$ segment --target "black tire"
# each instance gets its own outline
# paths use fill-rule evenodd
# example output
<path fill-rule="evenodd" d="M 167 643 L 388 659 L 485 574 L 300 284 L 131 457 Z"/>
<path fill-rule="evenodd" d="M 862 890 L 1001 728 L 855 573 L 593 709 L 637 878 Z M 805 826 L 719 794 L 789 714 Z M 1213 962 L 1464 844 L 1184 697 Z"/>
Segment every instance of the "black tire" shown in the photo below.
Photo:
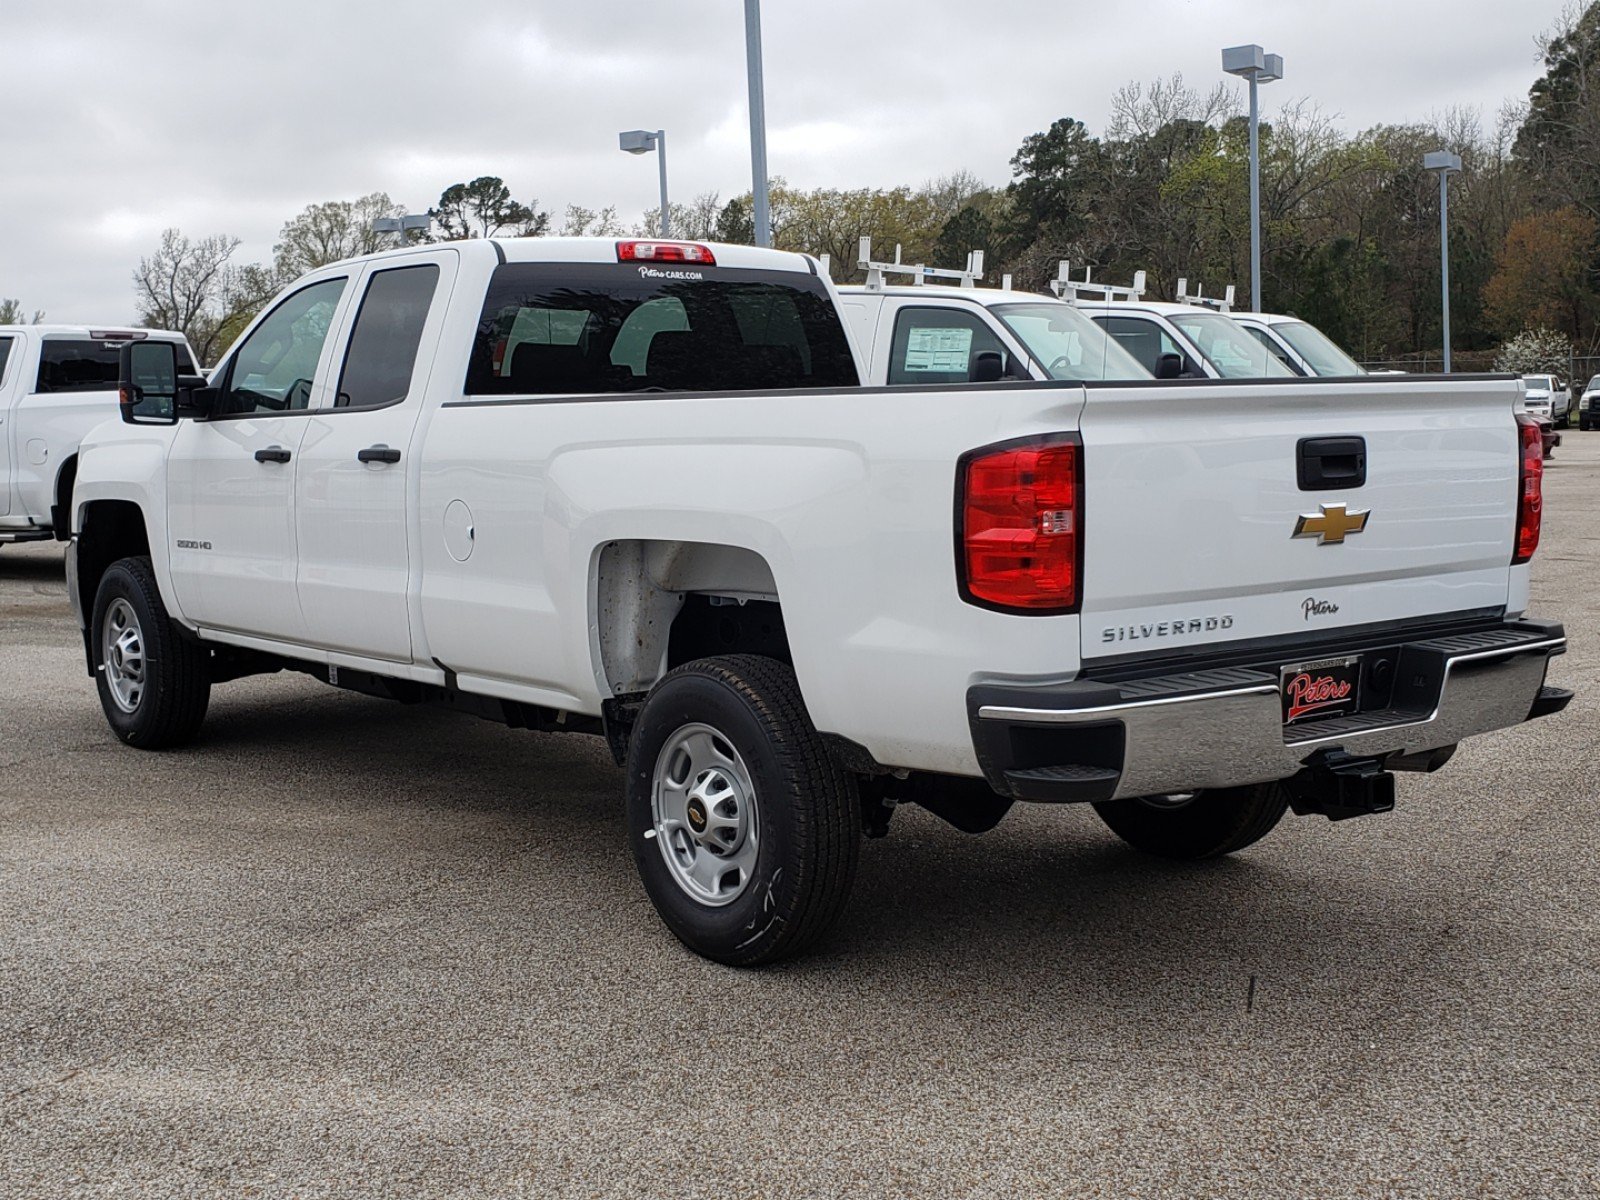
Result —
<path fill-rule="evenodd" d="M 1579 430 L 1586 432 L 1591 430 L 1591 424 L 1588 419 L 1580 417 L 1579 424 Z"/>
<path fill-rule="evenodd" d="M 630 842 L 645 889 L 665 923 L 688 948 L 712 960 L 735 966 L 757 966 L 793 957 L 812 947 L 840 917 L 853 883 L 862 835 L 856 780 L 833 760 L 807 714 L 791 667 L 754 654 L 699 659 L 670 671 L 650 692 L 632 732 L 628 758 L 627 811 Z M 730 900 L 715 903 L 696 898 L 680 880 L 688 868 L 667 865 L 676 845 L 696 861 L 711 837 L 701 809 L 701 842 L 693 844 L 694 790 L 681 782 L 676 789 L 690 796 L 685 818 L 668 834 L 658 833 L 655 806 L 658 771 L 663 777 L 663 813 L 668 809 L 674 761 L 662 759 L 695 726 L 709 727 L 721 753 L 730 747 L 752 795 L 727 812 L 757 824 L 749 869 L 731 869 Z M 687 781 L 694 768 L 693 758 L 676 759 Z M 715 866 L 725 852 L 719 849 L 704 861 Z"/>
<path fill-rule="evenodd" d="M 1267 835 L 1278 823 L 1288 807 L 1288 792 L 1279 784 L 1272 783 L 1198 792 L 1191 801 L 1177 805 L 1163 804 L 1160 799 L 1129 798 L 1094 804 L 1095 810 L 1108 827 L 1130 846 L 1150 854 L 1171 859 L 1196 860 L 1222 856 L 1249 846 Z"/>
<path fill-rule="evenodd" d="M 175 747 L 191 741 L 199 731 L 209 703 L 208 653 L 202 645 L 184 636 L 165 610 L 149 558 L 131 557 L 115 561 L 101 578 L 96 593 L 90 625 L 97 687 L 108 724 L 122 741 L 138 748 L 152 750 Z M 107 621 L 127 614 L 122 605 L 133 614 L 140 642 L 142 686 L 130 694 L 131 708 L 119 700 L 107 668 Z"/>

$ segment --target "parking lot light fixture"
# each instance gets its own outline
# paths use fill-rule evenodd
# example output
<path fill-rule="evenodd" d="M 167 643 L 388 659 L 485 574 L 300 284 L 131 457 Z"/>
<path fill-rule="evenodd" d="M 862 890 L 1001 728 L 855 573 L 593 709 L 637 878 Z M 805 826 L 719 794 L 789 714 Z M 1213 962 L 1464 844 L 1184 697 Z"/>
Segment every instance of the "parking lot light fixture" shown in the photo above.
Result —
<path fill-rule="evenodd" d="M 1450 175 L 1462 171 L 1462 160 L 1458 154 L 1442 150 L 1425 154 L 1423 161 L 1424 169 L 1438 172 L 1440 197 L 1442 330 L 1443 354 L 1443 373 L 1451 374 L 1451 348 L 1449 292 L 1448 205 L 1448 182 Z"/>
<path fill-rule="evenodd" d="M 670 216 L 668 199 L 665 136 L 664 130 L 651 131 L 641 130 L 624 131 L 618 135 L 621 150 L 636 155 L 656 151 L 658 155 L 660 194 L 660 237 L 670 238 Z"/>
<path fill-rule="evenodd" d="M 1249 168 L 1251 247 L 1251 311 L 1261 312 L 1261 246 L 1259 180 L 1259 120 L 1258 85 L 1282 79 L 1283 75 L 1283 62 L 1280 55 L 1265 53 L 1260 45 L 1251 44 L 1222 50 L 1223 70 L 1227 73 L 1246 79 L 1249 84 Z"/>
<path fill-rule="evenodd" d="M 382 217 L 373 219 L 371 229 L 375 234 L 394 233 L 398 235 L 397 245 L 404 246 L 409 242 L 408 233 L 427 230 L 431 225 L 431 218 L 426 214 L 406 214 L 398 217 Z"/>

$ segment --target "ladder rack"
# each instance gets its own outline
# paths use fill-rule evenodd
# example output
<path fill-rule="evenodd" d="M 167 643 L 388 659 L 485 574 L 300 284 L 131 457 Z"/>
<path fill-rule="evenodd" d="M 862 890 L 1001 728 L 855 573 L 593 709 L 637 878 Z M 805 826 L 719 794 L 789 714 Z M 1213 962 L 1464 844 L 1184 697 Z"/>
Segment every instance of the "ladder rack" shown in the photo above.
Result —
<path fill-rule="evenodd" d="M 1070 261 L 1062 260 L 1059 265 L 1058 277 L 1050 282 L 1050 289 L 1055 296 L 1069 303 L 1076 303 L 1081 299 L 1099 302 L 1110 302 L 1118 300 L 1138 301 L 1146 290 L 1147 273 L 1143 270 L 1136 272 L 1131 286 L 1095 282 L 1092 278 L 1092 268 L 1085 267 L 1082 281 L 1070 279 Z"/>
<path fill-rule="evenodd" d="M 897 243 L 893 262 L 875 262 L 871 260 L 871 237 L 861 237 L 859 244 L 857 267 L 867 273 L 865 287 L 870 290 L 883 289 L 888 275 L 910 275 L 915 286 L 922 286 L 931 279 L 945 279 L 956 280 L 962 288 L 973 288 L 983 276 L 984 250 L 975 250 L 969 253 L 965 271 L 930 267 L 923 264 L 907 264 L 902 261 L 902 247 Z"/>
<path fill-rule="evenodd" d="M 1204 297 L 1203 287 L 1198 288 L 1194 295 L 1189 295 L 1187 290 L 1188 284 L 1187 278 L 1179 278 L 1177 286 L 1177 302 L 1199 307 L 1209 308 L 1222 313 L 1230 312 L 1235 300 L 1235 285 L 1228 285 L 1222 297 Z"/>

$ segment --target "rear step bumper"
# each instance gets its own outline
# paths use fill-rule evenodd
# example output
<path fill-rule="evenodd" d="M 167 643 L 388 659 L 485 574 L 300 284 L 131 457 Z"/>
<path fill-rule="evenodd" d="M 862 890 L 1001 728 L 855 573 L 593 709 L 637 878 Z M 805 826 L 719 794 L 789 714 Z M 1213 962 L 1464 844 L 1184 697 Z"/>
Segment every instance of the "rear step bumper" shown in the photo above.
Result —
<path fill-rule="evenodd" d="M 1313 657 L 1287 644 L 1259 664 L 1194 670 L 1109 683 L 1094 681 L 987 684 L 971 687 L 966 698 L 977 757 L 992 788 L 1015 799 L 1053 802 L 1094 801 L 1225 787 L 1290 778 L 1335 750 L 1350 759 L 1390 761 L 1395 769 L 1430 769 L 1444 758 L 1428 755 L 1469 737 L 1559 712 L 1572 693 L 1544 685 L 1548 660 L 1566 649 L 1561 625 L 1524 619 L 1492 628 L 1401 643 L 1376 643 L 1362 653 L 1369 667 L 1386 663 L 1387 688 L 1368 687 L 1379 703 L 1356 713 L 1285 726 L 1277 668 Z"/>

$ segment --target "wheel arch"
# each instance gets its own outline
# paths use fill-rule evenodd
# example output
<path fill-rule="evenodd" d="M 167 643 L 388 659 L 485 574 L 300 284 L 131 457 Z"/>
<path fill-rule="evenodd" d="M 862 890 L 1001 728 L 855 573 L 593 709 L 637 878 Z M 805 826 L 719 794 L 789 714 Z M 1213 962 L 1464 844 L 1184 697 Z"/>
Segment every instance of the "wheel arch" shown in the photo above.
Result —
<path fill-rule="evenodd" d="M 645 693 L 663 674 L 685 661 L 714 654 L 754 653 L 791 663 L 776 582 L 769 562 L 756 550 L 728 544 L 658 539 L 613 540 L 600 547 L 596 560 L 589 622 L 594 659 L 602 695 L 618 697 Z"/>
<path fill-rule="evenodd" d="M 84 503 L 78 516 L 79 526 L 72 549 L 72 569 L 69 574 L 73 602 L 83 628 L 89 673 L 93 674 L 96 666 L 89 624 L 100 581 L 111 564 L 122 558 L 151 553 L 149 532 L 143 511 L 137 503 L 128 500 L 100 499 Z"/>

